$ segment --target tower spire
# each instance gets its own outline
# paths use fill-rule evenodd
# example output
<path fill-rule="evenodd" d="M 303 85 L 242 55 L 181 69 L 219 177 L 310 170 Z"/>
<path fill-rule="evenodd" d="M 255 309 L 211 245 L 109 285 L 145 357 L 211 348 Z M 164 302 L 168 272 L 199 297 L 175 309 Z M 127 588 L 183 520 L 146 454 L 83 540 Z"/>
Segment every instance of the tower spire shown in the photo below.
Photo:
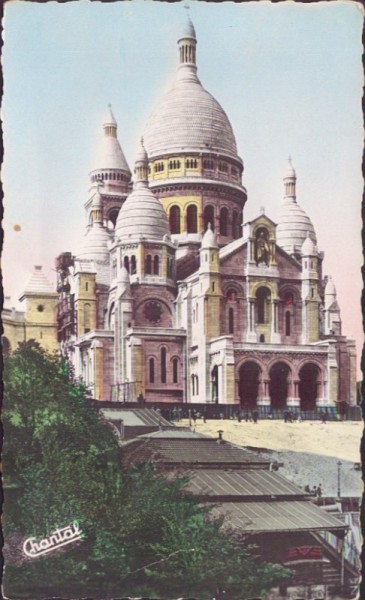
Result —
<path fill-rule="evenodd" d="M 288 162 L 288 166 L 286 172 L 284 176 L 284 194 L 285 198 L 290 198 L 296 201 L 296 172 L 292 164 L 292 160 L 291 155 L 289 155 Z"/>
<path fill-rule="evenodd" d="M 148 183 L 148 158 L 147 153 L 145 149 L 143 141 L 143 137 L 141 137 L 140 144 L 140 148 L 136 158 L 134 171 L 135 175 L 135 186 L 137 187 L 146 186 Z"/>
<path fill-rule="evenodd" d="M 188 65 L 196 69 L 196 46 L 197 42 L 195 30 L 194 26 L 190 18 L 189 12 L 189 6 L 186 5 L 185 22 L 180 36 L 178 40 L 179 50 L 179 60 L 180 66 Z"/>
<path fill-rule="evenodd" d="M 117 138 L 117 124 L 116 120 L 112 111 L 112 105 L 108 103 L 108 107 L 107 112 L 104 119 L 103 127 L 104 131 L 104 135 L 107 137 L 112 137 Z"/>

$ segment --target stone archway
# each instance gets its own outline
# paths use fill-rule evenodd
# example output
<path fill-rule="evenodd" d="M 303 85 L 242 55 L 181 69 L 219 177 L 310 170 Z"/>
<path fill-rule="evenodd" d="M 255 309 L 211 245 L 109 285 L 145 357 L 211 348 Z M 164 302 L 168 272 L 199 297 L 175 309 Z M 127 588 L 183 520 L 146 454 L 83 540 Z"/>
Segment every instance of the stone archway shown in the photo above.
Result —
<path fill-rule="evenodd" d="M 300 406 L 302 410 L 314 410 L 316 407 L 316 402 L 318 395 L 318 389 L 320 378 L 320 369 L 315 363 L 305 363 L 299 371 L 299 390 Z"/>
<path fill-rule="evenodd" d="M 215 365 L 212 370 L 211 373 L 211 384 L 212 402 L 218 403 L 219 401 L 219 372 L 218 367 L 219 366 Z"/>
<path fill-rule="evenodd" d="M 243 363 L 239 369 L 239 393 L 241 406 L 246 409 L 251 409 L 256 407 L 259 393 L 261 370 L 260 366 L 255 361 L 247 361 Z"/>
<path fill-rule="evenodd" d="M 269 384 L 269 393 L 271 401 L 271 408 L 277 409 L 286 408 L 289 389 L 289 379 L 291 372 L 290 368 L 285 362 L 276 362 L 271 368 L 269 372 L 270 379 Z"/>

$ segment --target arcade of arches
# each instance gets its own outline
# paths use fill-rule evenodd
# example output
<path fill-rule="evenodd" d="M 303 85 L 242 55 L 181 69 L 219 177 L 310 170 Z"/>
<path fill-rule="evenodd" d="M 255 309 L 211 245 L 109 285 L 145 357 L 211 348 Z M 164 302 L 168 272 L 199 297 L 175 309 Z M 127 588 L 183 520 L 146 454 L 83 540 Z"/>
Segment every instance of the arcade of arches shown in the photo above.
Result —
<path fill-rule="evenodd" d="M 259 400 L 268 400 L 272 409 L 281 409 L 286 407 L 288 399 L 292 400 L 294 405 L 299 405 L 303 411 L 316 409 L 316 401 L 321 398 L 323 391 L 323 381 L 321 369 L 313 362 L 307 362 L 299 369 L 298 376 L 294 376 L 291 368 L 285 361 L 277 361 L 270 367 L 265 377 L 262 367 L 255 360 L 247 360 L 240 367 L 238 373 L 238 389 L 241 406 L 247 409 L 251 409 L 257 406 Z"/>

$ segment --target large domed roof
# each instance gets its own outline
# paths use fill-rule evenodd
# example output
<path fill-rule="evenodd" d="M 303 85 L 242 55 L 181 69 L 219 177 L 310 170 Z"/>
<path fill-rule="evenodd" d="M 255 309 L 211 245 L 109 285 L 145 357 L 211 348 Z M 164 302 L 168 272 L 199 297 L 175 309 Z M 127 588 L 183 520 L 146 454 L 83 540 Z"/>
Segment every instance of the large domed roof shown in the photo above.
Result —
<path fill-rule="evenodd" d="M 197 78 L 194 80 L 178 79 L 172 88 L 162 99 L 148 121 L 144 134 L 145 145 L 150 159 L 165 154 L 173 154 L 187 151 L 198 152 L 218 152 L 233 158 L 237 158 L 237 146 L 231 125 L 225 112 L 211 94 L 204 89 Z"/>
<path fill-rule="evenodd" d="M 204 89 L 196 74 L 195 53 L 195 32 L 190 20 L 184 28 L 183 33 L 179 40 L 180 48 L 180 63 L 174 83 L 170 90 L 160 101 L 148 121 L 144 133 L 144 140 L 149 159 L 166 154 L 175 154 L 183 152 L 215 152 L 237 159 L 237 147 L 232 127 L 224 110 L 211 94 Z M 186 48 L 186 43 L 190 43 L 188 58 L 183 58 L 181 53 Z M 186 28 L 190 39 L 186 40 L 187 35 Z"/>

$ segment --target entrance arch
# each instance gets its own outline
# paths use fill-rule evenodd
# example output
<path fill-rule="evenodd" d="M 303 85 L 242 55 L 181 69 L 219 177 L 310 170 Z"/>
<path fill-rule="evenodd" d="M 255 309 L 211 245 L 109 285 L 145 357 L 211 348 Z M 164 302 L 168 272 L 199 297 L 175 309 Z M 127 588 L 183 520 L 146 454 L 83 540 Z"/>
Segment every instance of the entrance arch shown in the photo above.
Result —
<path fill-rule="evenodd" d="M 271 368 L 269 372 L 270 379 L 269 382 L 269 393 L 271 401 L 271 407 L 275 409 L 286 408 L 289 388 L 289 380 L 291 372 L 290 368 L 285 362 L 276 362 Z"/>
<path fill-rule="evenodd" d="M 211 374 L 211 379 L 212 401 L 216 403 L 220 402 L 219 401 L 219 378 L 218 367 L 217 365 L 212 369 Z"/>
<path fill-rule="evenodd" d="M 316 408 L 316 400 L 318 396 L 318 389 L 320 377 L 320 369 L 315 363 L 307 363 L 300 368 L 299 375 L 299 391 L 300 405 L 302 410 L 312 410 Z"/>
<path fill-rule="evenodd" d="M 256 408 L 257 404 L 257 398 L 258 398 L 261 370 L 260 366 L 255 361 L 247 361 L 240 366 L 239 373 L 239 393 L 241 406 L 248 409 Z"/>

